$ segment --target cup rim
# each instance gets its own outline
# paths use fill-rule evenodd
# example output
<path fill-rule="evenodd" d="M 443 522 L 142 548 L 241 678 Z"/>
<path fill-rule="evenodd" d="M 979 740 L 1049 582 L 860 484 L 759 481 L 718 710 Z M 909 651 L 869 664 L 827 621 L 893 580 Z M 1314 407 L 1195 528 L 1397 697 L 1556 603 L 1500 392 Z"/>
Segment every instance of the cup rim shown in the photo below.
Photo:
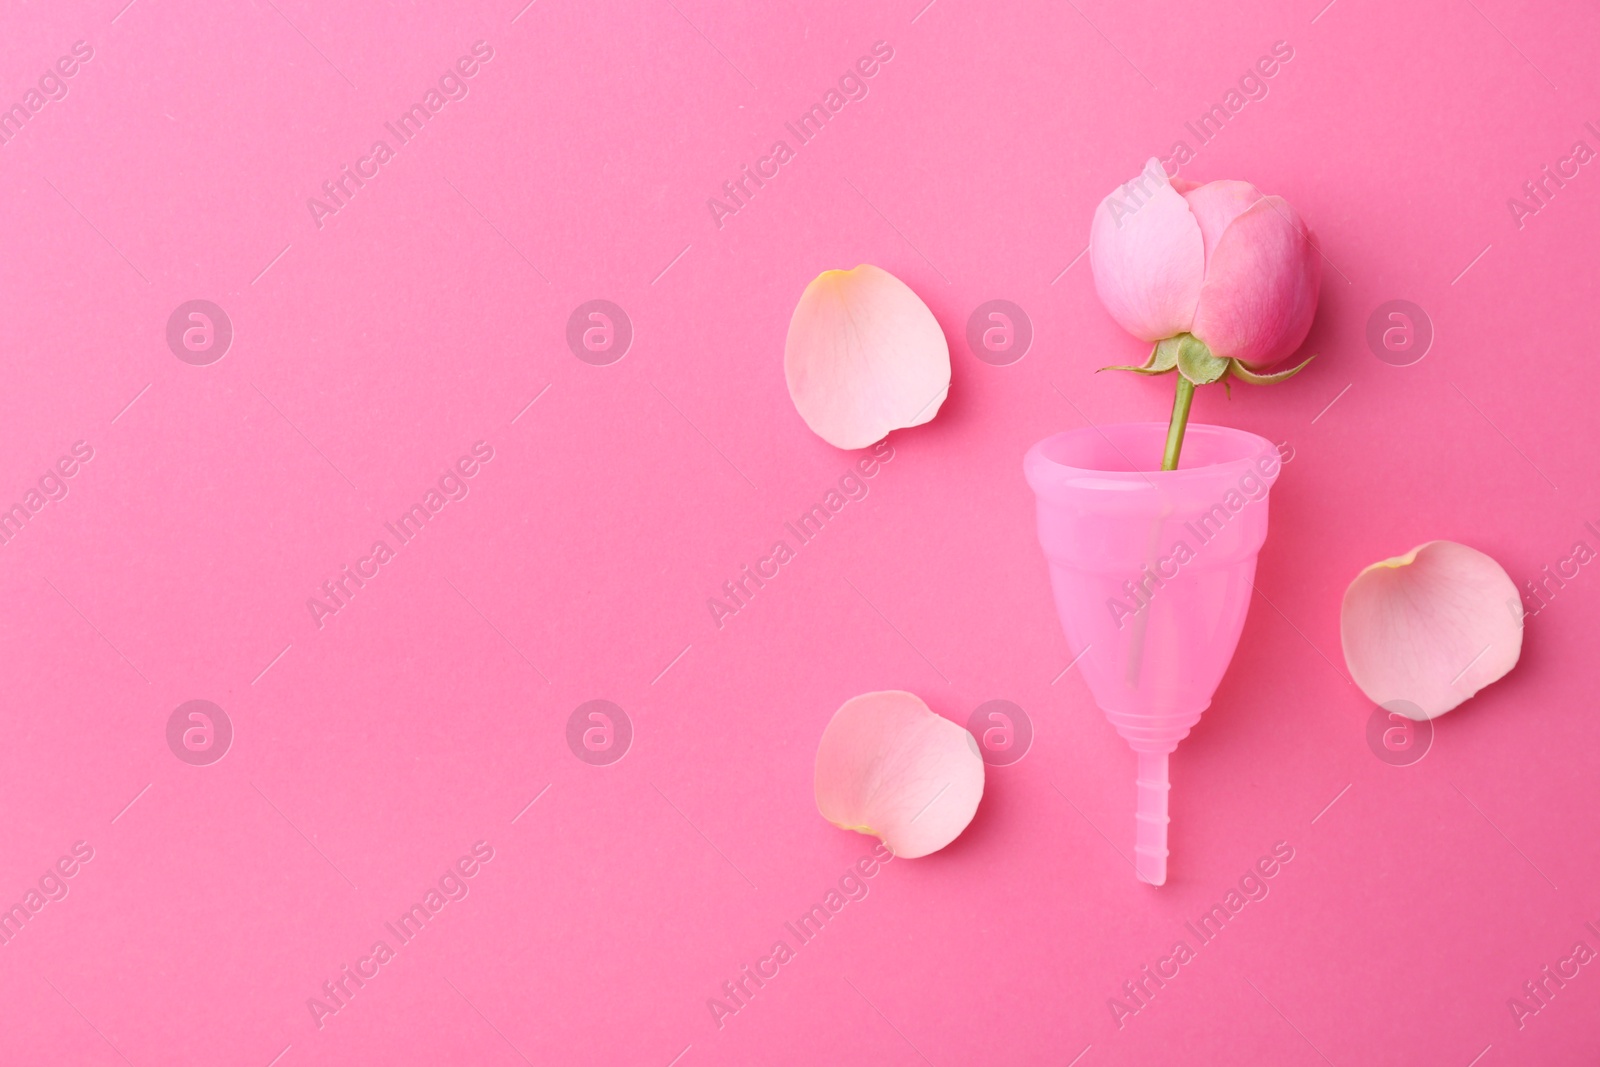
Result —
<path fill-rule="evenodd" d="M 1228 472 L 1254 469 L 1271 484 L 1279 474 L 1275 468 L 1269 476 L 1257 469 L 1257 460 L 1268 454 L 1281 466 L 1278 447 L 1266 438 L 1247 430 L 1213 424 L 1191 423 L 1186 430 L 1186 444 L 1199 437 L 1228 439 L 1237 444 L 1241 453 L 1238 458 L 1191 467 L 1180 466 L 1177 470 L 1109 470 L 1076 466 L 1060 462 L 1048 454 L 1053 444 L 1064 439 L 1091 436 L 1106 437 L 1108 431 L 1151 432 L 1164 441 L 1168 428 L 1166 423 L 1146 421 L 1092 425 L 1059 432 L 1040 440 L 1030 447 L 1024 458 L 1024 474 L 1035 492 L 1071 486 L 1084 488 L 1133 489 L 1141 487 L 1174 489 L 1186 485 L 1211 481 Z"/>

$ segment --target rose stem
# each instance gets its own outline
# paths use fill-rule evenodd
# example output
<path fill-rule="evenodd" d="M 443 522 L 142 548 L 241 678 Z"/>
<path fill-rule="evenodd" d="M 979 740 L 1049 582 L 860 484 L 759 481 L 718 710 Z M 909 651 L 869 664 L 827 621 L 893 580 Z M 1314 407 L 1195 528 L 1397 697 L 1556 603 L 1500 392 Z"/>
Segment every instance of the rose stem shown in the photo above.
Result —
<path fill-rule="evenodd" d="M 1177 469 L 1195 388 L 1194 384 L 1180 372 L 1173 375 L 1176 380 L 1176 392 L 1161 469 L 1166 472 Z"/>

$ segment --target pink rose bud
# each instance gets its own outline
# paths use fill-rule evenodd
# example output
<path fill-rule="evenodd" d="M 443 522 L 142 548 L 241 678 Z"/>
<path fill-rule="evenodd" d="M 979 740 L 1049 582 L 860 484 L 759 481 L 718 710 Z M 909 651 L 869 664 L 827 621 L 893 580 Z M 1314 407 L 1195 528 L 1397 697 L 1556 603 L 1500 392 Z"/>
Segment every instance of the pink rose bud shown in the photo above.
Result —
<path fill-rule="evenodd" d="M 1322 262 L 1310 233 L 1292 207 L 1279 196 L 1266 196 L 1248 182 L 1227 180 L 1202 184 L 1168 179 L 1159 160 L 1152 158 L 1142 173 L 1107 196 L 1096 210 L 1091 229 L 1091 261 L 1098 294 L 1112 317 L 1132 335 L 1153 343 L 1188 332 L 1205 344 L 1216 359 L 1233 359 L 1258 370 L 1291 355 L 1306 338 L 1316 309 Z"/>

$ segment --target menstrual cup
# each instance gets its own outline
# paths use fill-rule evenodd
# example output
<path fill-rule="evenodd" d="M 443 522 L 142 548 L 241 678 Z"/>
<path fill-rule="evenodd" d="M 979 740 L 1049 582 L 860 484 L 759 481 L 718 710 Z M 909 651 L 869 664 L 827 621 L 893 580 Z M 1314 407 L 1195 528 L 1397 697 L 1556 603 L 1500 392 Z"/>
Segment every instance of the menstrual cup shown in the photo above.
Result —
<path fill-rule="evenodd" d="M 1177 471 L 1159 470 L 1168 427 L 1159 423 L 1130 423 L 1072 430 L 1039 441 L 1025 454 L 1024 473 L 1036 496 L 1038 534 L 1049 568 L 1055 600 L 1070 650 L 1097 704 L 1138 756 L 1135 864 L 1140 879 L 1158 886 L 1167 881 L 1168 757 L 1206 710 L 1236 648 L 1250 602 L 1257 556 L 1267 531 L 1268 493 L 1282 466 L 1277 448 L 1265 438 L 1232 428 L 1189 425 Z"/>

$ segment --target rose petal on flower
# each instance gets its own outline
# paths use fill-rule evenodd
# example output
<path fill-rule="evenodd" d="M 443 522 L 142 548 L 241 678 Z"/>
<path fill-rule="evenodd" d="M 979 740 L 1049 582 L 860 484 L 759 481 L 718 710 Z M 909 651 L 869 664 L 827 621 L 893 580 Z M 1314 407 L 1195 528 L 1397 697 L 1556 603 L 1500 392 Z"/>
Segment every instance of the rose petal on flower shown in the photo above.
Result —
<path fill-rule="evenodd" d="M 1442 540 L 1425 543 L 1405 555 L 1373 564 L 1360 573 L 1345 592 L 1341 612 L 1341 637 L 1346 663 L 1355 682 L 1372 701 L 1415 717 L 1409 703 L 1430 719 L 1447 712 L 1509 672 L 1519 659 L 1523 635 L 1520 599 L 1513 581 L 1494 559 L 1468 546 Z"/>
<path fill-rule="evenodd" d="M 1232 221 L 1262 198 L 1261 192 L 1251 183 L 1239 180 L 1218 180 L 1180 191 L 1199 224 L 1202 233 L 1205 254 L 1208 263 L 1215 253 L 1217 242 Z"/>
<path fill-rule="evenodd" d="M 800 415 L 814 432 L 840 449 L 857 449 L 873 444 L 895 429 L 922 424 L 934 418 L 947 395 L 951 373 L 948 345 L 944 333 L 927 305 L 902 281 L 878 267 L 863 263 L 852 270 L 825 270 L 805 288 L 791 319 L 785 346 L 784 364 L 789 393 Z"/>
<path fill-rule="evenodd" d="M 1126 331 L 1143 340 L 1152 342 L 1190 330 L 1205 276 L 1205 251 L 1200 228 L 1184 197 L 1173 188 L 1159 160 L 1152 158 L 1140 175 L 1108 195 L 1096 209 L 1091 228 L 1090 256 L 1097 292 L 1108 312 Z"/>
<path fill-rule="evenodd" d="M 1291 206 L 1279 196 L 1263 197 L 1230 221 L 1206 263 L 1205 279 L 1195 313 L 1193 331 L 1216 355 L 1236 359 L 1254 368 L 1276 363 L 1298 349 L 1308 333 L 1316 310 L 1322 263 L 1311 236 Z"/>
<path fill-rule="evenodd" d="M 815 795 L 819 812 L 834 825 L 879 837 L 897 857 L 917 858 L 945 847 L 965 829 L 976 812 L 984 788 L 984 763 L 968 730 L 932 712 L 922 700 L 907 691 L 885 691 L 860 695 L 844 703 L 834 715 L 819 741 L 815 769 Z"/>

